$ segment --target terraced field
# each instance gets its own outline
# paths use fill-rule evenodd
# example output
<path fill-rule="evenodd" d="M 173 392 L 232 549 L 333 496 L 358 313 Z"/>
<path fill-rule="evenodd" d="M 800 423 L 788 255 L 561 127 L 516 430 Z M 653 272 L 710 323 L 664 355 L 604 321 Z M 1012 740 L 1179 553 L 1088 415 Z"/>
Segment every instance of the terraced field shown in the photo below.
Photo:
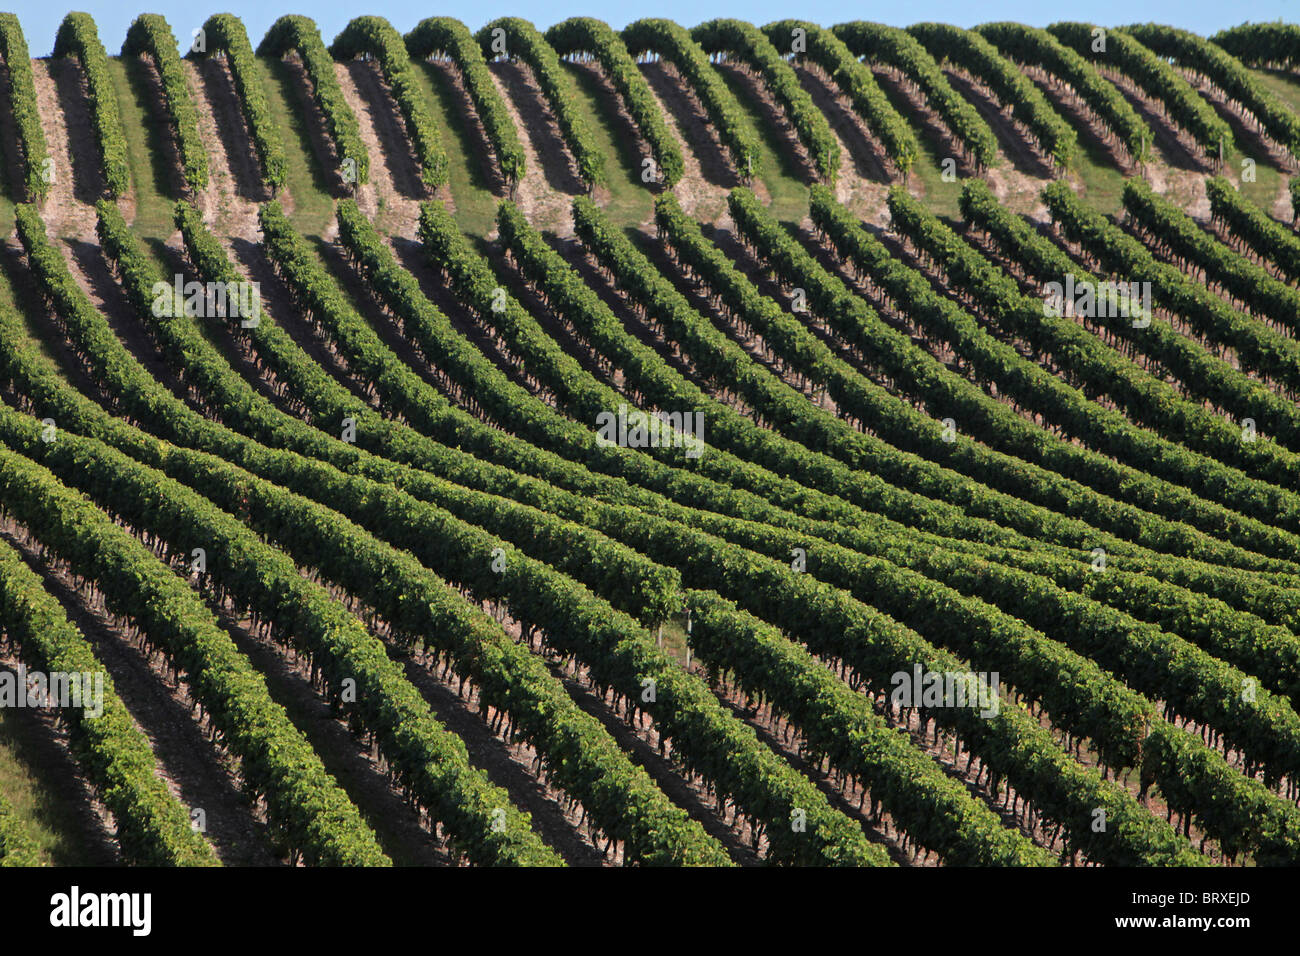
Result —
<path fill-rule="evenodd" d="M 638 21 L 617 32 L 602 21 L 424 20 L 404 35 L 380 16 L 358 16 L 330 44 L 308 17 L 282 16 L 256 45 L 236 16 L 213 15 L 188 53 L 163 17 L 142 14 L 117 47 L 88 14 L 68 14 L 51 46 L 0 14 L 0 639 L 0 865 L 715 866 L 1239 866 L 1300 864 L 1300 476 L 1300 26 L 1244 26 L 1207 39 L 1166 26 L 984 26 Z M 67 676 L 85 676 L 86 698 L 26 704 Z"/>

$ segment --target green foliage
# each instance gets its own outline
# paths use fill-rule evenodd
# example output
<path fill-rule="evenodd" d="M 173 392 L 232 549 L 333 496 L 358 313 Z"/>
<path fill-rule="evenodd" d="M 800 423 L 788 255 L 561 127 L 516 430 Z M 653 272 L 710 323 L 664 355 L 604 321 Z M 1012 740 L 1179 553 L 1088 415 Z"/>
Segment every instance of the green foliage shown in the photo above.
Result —
<path fill-rule="evenodd" d="M 126 156 L 126 143 L 122 129 L 118 105 L 108 67 L 107 55 L 99 39 L 93 18 L 87 13 L 69 13 L 62 22 L 56 36 L 53 57 L 73 56 L 79 61 L 86 78 L 92 120 L 101 161 L 101 167 L 109 195 L 120 198 L 130 189 L 131 175 Z"/>
<path fill-rule="evenodd" d="M 1074 161 L 1077 150 L 1077 138 L 1074 131 L 1023 72 L 1002 56 L 992 44 L 978 33 L 950 25 L 937 23 L 921 23 L 909 27 L 907 32 L 917 39 L 938 62 L 950 62 L 954 68 L 963 70 L 990 90 L 1004 107 L 1010 107 L 1013 116 L 1024 124 L 1045 155 L 1067 169 Z"/>
<path fill-rule="evenodd" d="M 130 26 L 122 50 L 122 56 L 144 56 L 152 59 L 160 76 L 164 97 L 164 104 L 174 129 L 185 178 L 190 188 L 197 192 L 205 188 L 209 180 L 208 155 L 199 135 L 197 110 L 190 92 L 177 50 L 176 39 L 167 21 L 158 14 L 141 14 Z"/>
<path fill-rule="evenodd" d="M 626 842 L 628 857 L 645 863 L 725 863 L 721 848 L 665 800 L 642 770 L 634 769 L 603 729 L 579 711 L 541 661 L 480 614 L 473 613 L 432 574 L 361 532 L 331 532 L 328 547 L 295 529 L 310 527 L 320 536 L 343 519 L 319 509 L 304 518 L 310 505 L 299 501 L 277 518 L 276 535 L 302 558 L 311 552 L 311 561 L 382 612 L 400 632 L 450 655 L 458 673 L 477 682 L 484 700 L 510 714 L 516 732 L 539 750 L 557 784 L 574 795 L 608 835 Z M 239 453 L 249 464 L 353 517 L 374 533 L 416 554 L 431 568 L 447 561 L 433 556 L 459 550 L 467 534 L 482 534 L 448 515 L 441 506 L 547 549 L 547 554 L 571 556 L 566 566 L 612 591 L 643 599 L 659 613 L 678 604 L 677 582 L 627 550 L 541 512 L 429 479 L 420 486 L 436 508 L 370 479 L 349 478 L 322 464 L 247 448 Z M 262 212 L 269 251 L 299 301 L 330 330 L 360 368 L 375 371 L 363 358 L 365 351 L 381 349 L 274 204 Z M 235 272 L 192 208 L 177 211 L 191 257 L 210 281 L 234 281 Z M 276 326 L 262 321 L 254 332 L 261 354 L 285 356 L 286 346 L 268 331 Z M 467 556 L 458 568 L 494 579 L 490 546 L 481 567 Z M 358 432 L 377 432 L 378 415 L 357 416 Z M 392 370 L 401 363 L 375 355 Z M 354 203 L 343 206 L 359 216 Z M 238 501 L 236 484 L 229 502 Z"/>
<path fill-rule="evenodd" d="M 431 17 L 423 20 L 404 37 L 409 54 L 424 61 L 439 54 L 449 57 L 460 73 L 476 113 L 496 154 L 501 173 L 507 184 L 513 186 L 522 178 L 525 170 L 525 155 L 512 119 L 487 67 L 482 51 L 473 36 L 459 20 L 447 17 Z"/>
<path fill-rule="evenodd" d="M 1103 319 L 1105 329 L 1174 373 L 1192 396 L 1255 418 L 1265 432 L 1294 448 L 1300 443 L 1300 409 L 1158 317 L 1147 328 L 1135 329 L 1131 321 L 1118 317 Z M 1105 382 L 1108 393 L 1119 397 L 1132 392 L 1136 401 L 1129 406 L 1137 420 L 1171 439 L 1196 446 L 1230 464 L 1267 475 L 1267 462 L 1279 450 L 1269 443 L 1242 444 L 1239 430 L 1202 409 L 1189 407 L 1169 387 L 1124 364 L 1109 363 L 1092 382 Z M 985 184 L 968 183 L 962 194 L 962 212 L 971 225 L 994 240 L 1031 275 L 1043 281 L 1057 281 L 1072 273 L 1077 281 L 1102 282 L 1103 278 L 1092 274 L 997 201 Z M 1065 325 L 1038 320 L 1035 336 L 1062 330 L 1070 336 L 1078 336 Z M 1139 261 L 1146 262 L 1141 245 L 1130 239 L 1122 243 Z M 1071 364 L 1081 376 L 1090 376 L 1090 363 L 1074 359 Z M 1150 262 L 1173 283 L 1177 282 L 1169 268 Z M 1208 181 L 1212 204 L 1215 179 Z M 1094 212 L 1090 214 L 1100 226 L 1102 218 Z M 1121 389 L 1125 379 L 1133 384 Z M 1214 446 L 1205 442 L 1216 438 Z"/>
<path fill-rule="evenodd" d="M 63 708 L 59 717 L 69 727 L 71 748 L 85 774 L 113 816 L 124 863 L 151 866 L 216 866 L 214 851 L 191 826 L 187 810 L 154 772 L 155 758 L 146 736 L 138 729 L 84 636 L 67 618 L 60 603 L 44 589 L 39 578 L 10 546 L 0 541 L 0 616 L 8 639 L 18 644 L 22 659 L 30 669 L 47 673 L 95 674 L 104 682 L 101 713 L 94 715 L 84 706 Z"/>
<path fill-rule="evenodd" d="M 38 845 L 4 796 L 0 794 L 0 867 L 30 867 L 42 865 Z"/>
<path fill-rule="evenodd" d="M 720 791 L 730 793 L 739 805 L 764 824 L 769 833 L 789 825 L 787 805 L 776 793 L 794 787 L 806 802 L 795 804 L 807 810 L 811 820 L 821 813 L 822 797 L 788 775 L 789 767 L 777 761 L 747 730 L 714 713 L 715 702 L 706 687 L 694 680 L 679 681 L 680 668 L 654 646 L 654 639 L 644 629 L 627 624 L 633 637 L 623 636 L 618 646 L 635 657 L 611 660 L 602 666 L 617 668 L 618 680 L 610 679 L 611 686 L 636 688 L 647 675 L 656 679 L 658 701 L 650 712 L 678 742 L 689 767 L 709 778 Z M 496 280 L 481 259 L 472 253 L 448 215 L 433 204 L 426 204 L 421 218 L 421 236 L 432 255 L 450 271 L 455 288 L 484 313 L 508 315 L 524 310 L 508 296 L 503 310 L 492 310 L 491 303 L 496 297 Z M 774 852 L 794 855 L 787 862 L 818 860 L 823 864 L 884 862 L 882 857 L 855 836 L 840 829 L 815 841 L 774 841 Z M 525 226 L 512 204 L 503 203 L 500 219 L 503 236 L 518 237 Z M 528 248 L 533 257 L 550 250 L 534 232 Z M 617 396 L 592 396 L 593 408 L 617 406 Z M 640 679 L 622 668 L 629 659 L 640 659 Z M 741 761 L 722 759 L 722 751 L 747 754 Z M 590 614 L 574 608 L 569 611 L 570 619 L 584 619 Z M 625 529 L 634 522 L 630 511 L 620 520 Z M 574 374 L 569 373 L 570 386 L 580 388 Z M 671 697 L 665 699 L 665 681 L 669 681 Z M 616 529 L 607 525 L 603 529 L 612 536 Z"/>
<path fill-rule="evenodd" d="M 1225 246 L 1167 200 L 1154 194 L 1147 184 L 1130 181 L 1124 193 L 1125 208 L 1138 231 L 1165 256 L 1184 268 L 1190 267 L 1243 304 L 1260 320 L 1275 323 L 1293 334 L 1300 332 L 1300 294 L 1289 285 L 1275 278 L 1264 268 Z M 1216 184 L 1221 188 L 1230 188 L 1221 178 Z"/>
<path fill-rule="evenodd" d="M 1253 66 L 1289 70 L 1300 60 L 1300 27 L 1292 23 L 1279 22 L 1247 23 L 1224 30 L 1210 37 L 1210 41 L 1243 63 Z"/>
<path fill-rule="evenodd" d="M 240 758 L 242 775 L 263 801 L 276 836 L 308 862 L 326 865 L 387 865 L 371 830 L 280 706 L 273 701 L 262 679 L 189 585 L 98 509 L 57 482 L 49 472 L 10 452 L 0 452 L 6 463 L 0 483 L 8 509 L 77 573 L 96 581 L 111 610 L 138 623 L 186 677 L 193 695 L 204 707 L 231 752 Z M 87 323 L 99 329 L 103 320 L 68 271 L 60 252 L 50 244 L 36 209 L 25 205 L 18 207 L 18 233 L 43 292 L 67 323 Z M 128 229 L 115 207 L 101 202 L 101 241 L 108 242 Z M 113 336 L 104 323 L 100 335 Z"/>
<path fill-rule="evenodd" d="M 1263 209 L 1247 200 L 1230 181 L 1223 177 L 1214 177 L 1205 182 L 1213 220 L 1224 226 L 1236 241 L 1241 242 L 1264 261 L 1270 262 L 1280 270 L 1284 278 L 1294 283 L 1300 281 L 1300 240 L 1294 232 L 1270 217 Z M 1300 199 L 1300 180 L 1292 180 L 1291 196 Z"/>
<path fill-rule="evenodd" d="M 1288 560 L 1296 547 L 1287 533 L 1300 529 L 1300 498 L 1221 464 L 1220 457 L 1248 467 L 1263 457 L 1284 474 L 1300 464 L 1290 455 L 1262 455 L 1240 440 L 1240 431 L 1184 400 L 1166 384 L 1145 373 L 1069 319 L 1045 314 L 1042 300 L 1022 295 L 1013 282 L 913 199 L 897 191 L 889 199 L 895 228 L 926 255 L 943 264 L 948 276 L 980 297 L 981 313 L 1007 334 L 1025 338 L 1044 354 L 1064 356 L 1084 387 L 1112 393 L 1116 402 L 1138 421 L 1153 419 L 1174 437 L 1170 442 L 1128 420 L 1120 412 L 1089 401 L 1085 394 L 998 342 L 958 309 L 921 290 L 916 312 L 953 342 L 955 350 L 998 384 L 999 390 L 1038 410 L 1065 433 L 1084 441 L 1094 452 L 1038 434 L 1035 453 L 1007 438 L 1014 433 L 1032 441 L 1036 430 L 1016 414 L 1004 415 L 1005 421 L 983 433 L 974 416 L 963 417 L 965 428 L 991 445 L 1043 463 L 1060 474 L 1169 520 L 1155 525 L 1177 535 L 1173 522 L 1189 525 L 1226 542 Z M 818 224 L 829 224 L 833 242 L 859 266 L 873 259 L 889 269 L 891 261 L 883 248 L 846 217 L 823 214 Z M 1176 442 L 1211 451 L 1215 456 L 1190 453 Z M 1114 527 L 1098 513 L 1091 518 L 1098 527 Z M 1255 516 L 1257 522 L 1244 522 L 1239 512 Z M 1259 496 L 1260 507 L 1242 503 Z"/>
<path fill-rule="evenodd" d="M 190 586 L 102 512 L 58 482 L 50 473 L 9 450 L 0 450 L 4 468 L 0 483 L 8 510 L 75 571 L 97 583 L 111 611 L 135 621 L 178 667 L 230 751 L 240 758 L 241 774 L 265 803 L 274 834 L 312 865 L 385 865 L 389 862 L 375 842 L 374 835 L 283 710 L 271 698 L 264 682 Z"/>
<path fill-rule="evenodd" d="M 911 127 L 892 105 L 877 83 L 869 68 L 856 58 L 833 32 L 807 21 L 784 20 L 771 23 L 762 28 L 769 41 L 777 48 L 793 39 L 796 30 L 803 30 L 805 51 L 793 54 L 794 59 L 803 58 L 819 65 L 851 103 L 854 109 L 875 137 L 879 139 L 887 156 L 905 177 L 918 157 L 919 147 Z"/>
<path fill-rule="evenodd" d="M 925 99 L 954 137 L 981 168 L 994 164 L 998 155 L 996 138 L 991 129 L 970 103 L 954 91 L 933 58 L 915 38 L 898 28 L 862 21 L 855 21 L 834 26 L 832 31 L 846 46 L 853 56 L 885 64 L 901 72 L 907 81 L 919 88 Z"/>
<path fill-rule="evenodd" d="M 1290 62 L 1294 29 L 1279 25 L 1246 25 L 1218 34 L 1210 41 L 1185 30 L 1149 23 L 1124 28 L 1158 55 L 1174 63 L 1182 69 L 1200 75 L 1225 94 L 1228 100 L 1250 113 L 1270 137 L 1296 157 L 1300 157 L 1300 119 L 1259 82 L 1243 65 L 1243 61 L 1256 64 Z"/>
<path fill-rule="evenodd" d="M 887 563 L 875 563 L 832 546 L 810 543 L 806 535 L 719 518 L 715 532 L 759 551 L 782 557 L 793 547 L 806 548 L 809 574 L 845 589 L 918 629 L 934 628 L 940 618 L 946 640 L 955 630 L 974 643 L 958 645 L 975 659 L 998 662 L 1003 673 L 1014 674 L 1020 693 L 1048 692 L 1043 701 L 1056 720 L 1098 740 L 1107 760 L 1126 762 L 1144 751 L 1135 733 L 1150 705 L 1137 700 L 1119 701 L 1129 693 L 1088 678 L 1031 677 L 1026 657 L 1001 657 L 1025 641 L 1038 642 L 1037 660 L 1055 659 L 1064 667 L 1092 666 L 1082 658 L 1047 650 L 1044 632 L 1059 633 L 1055 621 L 1072 620 L 1071 646 L 1078 654 L 1128 662 L 1120 670 L 1141 669 L 1162 642 L 1182 655 L 1186 645 L 1155 627 L 1049 587 L 1021 571 L 988 563 L 995 560 L 1046 575 L 1073 590 L 1151 618 L 1153 607 L 1186 608 L 1186 615 L 1162 615 L 1157 620 L 1172 632 L 1193 635 L 1204 648 L 1247 665 L 1257 674 L 1261 657 L 1279 661 L 1279 669 L 1268 668 L 1270 685 L 1293 696 L 1300 687 L 1300 643 L 1286 631 L 1243 620 L 1220 604 L 1184 593 L 1174 600 L 1156 582 L 1115 570 L 1098 576 L 1072 555 L 1058 561 L 1042 555 L 1021 560 L 1019 553 L 970 547 L 965 555 L 945 552 L 954 542 L 918 541 L 915 530 L 902 526 L 870 532 L 870 542 L 856 541 L 853 546 L 863 554 L 879 555 Z M 788 364 L 827 386 L 841 408 L 859 410 L 848 376 L 833 377 L 835 358 L 791 316 L 760 294 L 699 231 L 670 198 L 659 201 L 659 230 L 679 257 L 743 323 L 754 329 Z M 1082 731 L 1077 723 L 1093 708 L 1055 695 L 1067 685 L 1110 696 L 1101 709 L 1110 715 L 1130 714 L 1107 727 Z M 1032 636 L 993 608 L 921 579 L 907 580 L 900 567 L 909 567 L 970 596 L 994 603 L 1041 632 Z M 848 218 L 823 186 L 814 189 L 814 219 Z M 1220 807 L 1225 789 L 1210 780 L 1197 811 L 1206 814 Z M 782 585 L 788 603 L 798 607 L 801 584 L 797 581 Z M 798 623 L 786 624 L 779 611 L 759 612 L 797 633 Z M 888 412 L 865 413 L 874 422 L 888 421 Z M 1295 846 L 1272 848 L 1271 852 L 1294 854 Z M 747 567 L 747 574 L 757 585 L 762 576 Z M 1170 770 L 1147 768 L 1159 778 Z M 1134 631 L 1143 634 L 1143 644 L 1133 641 Z M 693 569 L 690 580 L 704 580 Z"/>
<path fill-rule="evenodd" d="M 1058 40 L 1084 58 L 1125 75 L 1149 97 L 1162 105 L 1170 120 L 1187 131 L 1211 159 L 1218 160 L 1231 148 L 1233 139 L 1231 128 L 1202 96 L 1172 67 L 1131 35 L 1121 30 L 1105 31 L 1105 51 L 1093 51 L 1095 27 L 1091 24 L 1072 22 L 1053 24 L 1047 28 Z"/>
<path fill-rule="evenodd" d="M 587 55 L 595 57 L 648 145 L 661 175 L 664 188 L 670 189 L 680 180 L 684 170 L 684 161 L 675 139 L 651 90 L 618 34 L 602 21 L 584 17 L 573 17 L 549 28 L 544 37 L 560 56 Z"/>
<path fill-rule="evenodd" d="M 724 146 L 728 151 L 739 175 L 747 182 L 760 172 L 759 145 L 745 121 L 738 102 L 703 50 L 684 27 L 666 19 L 641 19 L 622 30 L 621 37 L 630 55 L 636 59 L 649 53 L 672 63 L 695 93 Z"/>
<path fill-rule="evenodd" d="M 1105 80 L 1089 62 L 1045 30 L 1008 22 L 983 24 L 975 30 L 994 45 L 1002 54 L 1016 63 L 1041 69 L 1069 87 L 1104 124 L 1113 140 L 1124 148 L 1135 162 L 1142 163 L 1149 158 L 1153 133 L 1115 86 Z"/>
<path fill-rule="evenodd" d="M 717 19 L 701 24 L 693 29 L 691 36 L 707 54 L 714 55 L 722 54 L 746 64 L 756 71 L 809 152 L 814 167 L 822 180 L 833 184 L 839 172 L 839 145 L 824 116 L 801 85 L 794 71 L 763 32 L 751 24 L 732 19 Z"/>
<path fill-rule="evenodd" d="M 1234 349 L 1243 369 L 1253 370 L 1294 390 L 1300 388 L 1300 343 L 1265 324 L 1242 314 L 1198 283 L 1194 283 L 1175 268 L 1157 261 L 1145 247 L 1104 218 L 1087 209 L 1071 192 L 1049 187 L 1042 196 L 1053 219 L 1069 239 L 1079 243 L 1100 261 L 1106 270 L 1129 276 L 1131 281 L 1151 281 L 1154 297 L 1166 308 L 1184 317 L 1196 332 L 1213 342 L 1229 345 Z M 1177 212 L 1167 202 L 1150 204 L 1151 211 Z M 1172 222 L 1178 218 L 1166 216 Z"/>
<path fill-rule="evenodd" d="M 333 68 L 333 61 L 321 38 L 318 28 L 311 19 L 298 15 L 284 15 L 273 23 L 257 49 L 258 56 L 283 57 L 291 52 L 299 57 L 311 86 L 314 100 L 324 116 L 326 127 L 341 162 L 352 161 L 355 165 L 356 187 L 368 182 L 369 155 L 360 137 L 358 121 L 345 100 Z"/>
<path fill-rule="evenodd" d="M 8 72 L 12 110 L 25 180 L 24 187 L 28 201 L 42 201 L 49 191 L 49 183 L 45 174 L 48 150 L 41 123 L 29 52 L 17 17 L 11 13 L 0 13 L 0 54 Z"/>
<path fill-rule="evenodd" d="M 514 17 L 505 17 L 491 21 L 475 35 L 483 56 L 495 58 L 500 54 L 492 49 L 496 38 L 501 37 L 505 45 L 505 57 L 523 62 L 529 67 L 558 123 L 560 131 L 577 165 L 579 177 L 589 190 L 605 182 L 605 154 L 597 145 L 587 124 L 576 105 L 577 91 L 572 77 L 563 68 L 555 50 L 530 22 Z"/>
<path fill-rule="evenodd" d="M 249 132 L 262 169 L 262 174 L 274 194 L 287 183 L 287 164 L 283 144 L 270 111 L 255 55 L 241 20 L 230 14 L 215 14 L 203 24 L 206 42 L 206 53 L 190 51 L 189 57 L 197 57 L 224 54 Z"/>
<path fill-rule="evenodd" d="M 470 765 L 463 742 L 434 719 L 428 704 L 375 637 L 320 585 L 304 580 L 288 555 L 261 542 L 258 531 L 284 540 L 298 558 L 310 549 L 317 557 L 312 567 L 333 570 L 313 529 L 327 530 L 335 553 L 360 575 L 379 571 L 372 554 L 367 562 L 347 545 L 363 533 L 334 514 L 209 456 L 170 447 L 159 448 L 158 465 L 204 488 L 204 497 L 161 473 L 91 440 L 64 433 L 56 443 L 37 443 L 35 421 L 7 422 L 0 425 L 8 442 L 27 440 L 26 449 L 105 507 L 117 501 L 117 512 L 182 553 L 192 540 L 204 540 L 209 559 L 204 584 L 217 587 L 242 612 L 273 624 L 280 635 L 311 657 L 330 692 L 331 703 L 357 726 L 376 733 L 382 756 L 391 763 L 399 783 L 419 795 L 420 805 L 447 828 L 453 846 L 478 865 L 556 865 L 561 862 L 530 830 L 529 817 L 511 806 L 508 795 Z M 422 603 L 455 600 L 436 578 L 410 594 L 409 601 Z M 342 695 L 343 680 L 355 680 L 355 695 Z M 274 522 L 291 514 L 293 535 Z M 246 525 L 211 502 L 245 515 Z M 494 812 L 505 811 L 494 828 Z"/>
<path fill-rule="evenodd" d="M 348 60 L 364 54 L 375 58 L 401 112 L 421 166 L 423 180 L 434 189 L 448 182 L 448 159 L 443 146 L 442 135 L 425 101 L 406 47 L 400 34 L 382 17 L 364 16 L 354 18 L 336 38 L 329 51 L 335 59 Z"/>
<path fill-rule="evenodd" d="M 873 808 L 882 807 L 911 840 L 941 854 L 947 865 L 1047 865 L 1051 857 L 1009 831 L 989 809 L 971 800 L 962 786 L 912 745 L 904 731 L 891 729 L 873 710 L 870 701 L 822 666 L 813 656 L 774 628 L 710 592 L 694 591 L 689 594 L 691 613 L 691 647 L 714 668 L 731 673 L 734 682 L 749 695 L 770 701 L 799 726 L 814 762 L 828 756 L 835 766 L 854 775 L 871 792 Z"/>

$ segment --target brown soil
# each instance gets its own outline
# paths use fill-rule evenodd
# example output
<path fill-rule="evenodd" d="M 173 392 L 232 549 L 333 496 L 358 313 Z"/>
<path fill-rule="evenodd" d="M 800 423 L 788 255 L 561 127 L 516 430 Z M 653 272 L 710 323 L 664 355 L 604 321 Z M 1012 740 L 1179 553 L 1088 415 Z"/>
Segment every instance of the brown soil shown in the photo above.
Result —
<path fill-rule="evenodd" d="M 528 67 L 511 59 L 489 63 L 491 73 L 516 128 L 522 132 L 521 141 L 525 155 L 525 174 L 516 187 L 515 202 L 532 225 L 566 235 L 572 235 L 571 196 L 584 194 L 586 190 L 577 174 L 575 163 L 565 144 L 557 122 Z"/>
<path fill-rule="evenodd" d="M 370 156 L 369 187 L 363 189 L 366 215 L 381 218 L 385 230 L 414 237 L 419 215 L 419 201 L 428 195 L 421 177 L 421 171 L 402 116 L 375 63 L 363 60 L 354 60 L 345 64 L 335 63 L 335 71 L 347 102 L 357 117 L 362 140 Z M 366 209 L 373 202 L 375 210 Z"/>
<path fill-rule="evenodd" d="M 840 166 L 835 188 L 836 199 L 860 218 L 874 222 L 888 221 L 886 201 L 891 182 L 897 178 L 897 171 L 852 105 L 817 64 L 806 63 L 797 70 L 802 85 L 825 116 L 840 145 Z"/>
<path fill-rule="evenodd" d="M 691 190 L 699 193 L 697 202 L 715 194 L 725 197 L 727 191 L 741 183 L 734 165 L 714 126 L 693 90 L 671 62 L 663 59 L 639 63 L 641 71 L 678 138 L 687 170 L 682 182 L 697 181 Z M 682 199 L 692 198 L 688 192 Z"/>
<path fill-rule="evenodd" d="M 38 105 L 50 156 L 54 162 L 54 178 L 42 211 L 49 233 L 55 236 L 71 235 L 86 238 L 94 237 L 96 219 L 93 204 L 106 191 L 86 96 L 84 79 L 79 66 L 73 59 L 32 60 Z"/>
<path fill-rule="evenodd" d="M 182 63 L 198 116 L 199 133 L 209 156 L 209 187 L 196 199 L 206 221 L 223 235 L 233 235 L 252 240 L 258 237 L 258 203 L 271 199 L 269 189 L 265 186 L 261 170 L 227 65 L 223 59 L 206 57 L 197 62 L 186 60 Z"/>

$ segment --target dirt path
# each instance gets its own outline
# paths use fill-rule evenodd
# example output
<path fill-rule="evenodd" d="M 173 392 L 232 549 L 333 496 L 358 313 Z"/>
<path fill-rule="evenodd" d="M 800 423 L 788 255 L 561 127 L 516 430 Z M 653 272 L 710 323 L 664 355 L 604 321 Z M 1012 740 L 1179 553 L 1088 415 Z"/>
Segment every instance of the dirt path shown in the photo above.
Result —
<path fill-rule="evenodd" d="M 840 165 L 835 187 L 836 199 L 861 218 L 876 224 L 887 223 L 889 216 L 886 200 L 896 172 L 880 144 L 872 135 L 861 118 L 855 113 L 847 97 L 843 96 L 820 67 L 814 64 L 807 64 L 797 69 L 801 84 L 825 116 L 840 146 Z"/>
<path fill-rule="evenodd" d="M 182 62 L 198 116 L 199 135 L 209 155 L 209 186 L 195 200 L 206 221 L 223 235 L 255 240 L 258 236 L 258 202 L 270 199 L 226 63 L 217 58 L 205 58 L 197 62 L 186 60 Z"/>
<path fill-rule="evenodd" d="M 641 70 L 683 158 L 683 175 L 673 190 L 687 215 L 706 221 L 713 221 L 726 210 L 727 184 L 739 184 L 718 138 L 708 122 L 698 101 L 686 88 L 673 66 L 665 61 L 640 63 Z"/>
<path fill-rule="evenodd" d="M 380 219 L 383 231 L 410 237 L 415 237 L 419 214 L 419 202 L 429 194 L 421 178 L 421 170 L 399 109 L 374 63 L 361 60 L 354 60 L 345 64 L 335 63 L 335 71 L 347 102 L 357 117 L 361 138 L 370 156 L 369 184 L 358 198 L 359 203 L 373 203 L 374 210 L 365 209 L 368 217 Z"/>
<path fill-rule="evenodd" d="M 571 197 L 586 192 L 576 172 L 576 166 L 565 144 L 558 125 L 527 66 L 506 60 L 489 63 L 490 71 L 514 124 L 523 134 L 520 139 L 525 155 L 525 173 L 516 190 L 515 202 L 532 225 L 567 237 L 573 234 Z"/>
<path fill-rule="evenodd" d="M 699 162 L 699 153 L 686 142 L 681 115 L 668 109 L 661 91 L 665 91 L 677 77 L 669 78 L 666 72 L 673 67 L 667 64 L 642 64 L 641 68 L 656 104 L 681 155 L 682 163 L 682 176 L 671 190 L 688 216 L 705 221 L 715 220 L 727 207 L 727 190 L 706 178 Z M 659 91 L 649 80 L 651 72 L 664 72 L 659 77 Z M 728 176 L 724 165 L 719 165 L 714 178 Z M 692 104 L 687 101 L 679 105 L 681 109 L 699 109 L 698 103 Z M 715 151 L 720 150 L 720 143 L 710 142 L 707 147 Z M 714 160 L 723 164 L 720 154 Z M 685 95 L 679 92 L 680 99 L 686 100 Z M 700 135 L 707 135 L 705 130 Z"/>
<path fill-rule="evenodd" d="M 53 236 L 74 236 L 85 239 L 94 237 L 96 220 L 93 204 L 104 192 L 105 186 L 80 67 L 70 59 L 32 60 L 32 66 L 43 130 L 53 164 L 53 177 L 49 194 L 42 209 L 48 232 Z"/>

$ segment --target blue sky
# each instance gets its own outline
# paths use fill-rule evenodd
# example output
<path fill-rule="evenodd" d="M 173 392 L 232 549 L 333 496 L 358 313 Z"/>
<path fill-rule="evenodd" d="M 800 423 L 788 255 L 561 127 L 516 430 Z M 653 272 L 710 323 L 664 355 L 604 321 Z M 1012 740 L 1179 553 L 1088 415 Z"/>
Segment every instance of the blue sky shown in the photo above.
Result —
<path fill-rule="evenodd" d="M 386 16 L 400 32 L 406 32 L 424 17 L 437 14 L 456 16 L 473 29 L 500 15 L 524 16 L 543 28 L 573 15 L 600 17 L 617 28 L 643 16 L 666 17 L 690 25 L 718 16 L 740 17 L 759 24 L 794 16 L 827 25 L 853 19 L 868 19 L 902 26 L 930 19 L 969 27 L 989 20 L 1011 20 L 1042 26 L 1061 20 L 1082 20 L 1105 25 L 1121 25 L 1141 20 L 1172 24 L 1204 34 L 1247 21 L 1300 20 L 1300 0 L 1253 0 L 1249 4 L 1207 0 L 1085 0 L 1045 3 L 1040 0 L 922 0 L 869 4 L 827 0 L 658 0 L 653 4 L 588 0 L 457 0 L 451 3 L 404 0 L 360 0 L 312 5 L 283 0 L 205 4 L 184 0 L 132 0 L 128 2 L 88 3 L 83 0 L 25 0 L 0 6 L 17 12 L 33 56 L 49 55 L 60 19 L 71 9 L 86 10 L 96 18 L 101 38 L 110 54 L 118 53 L 130 22 L 141 12 L 163 13 L 182 42 L 212 12 L 232 12 L 242 17 L 255 47 L 276 17 L 286 13 L 303 13 L 315 18 L 327 45 L 351 17 L 365 13 Z"/>

